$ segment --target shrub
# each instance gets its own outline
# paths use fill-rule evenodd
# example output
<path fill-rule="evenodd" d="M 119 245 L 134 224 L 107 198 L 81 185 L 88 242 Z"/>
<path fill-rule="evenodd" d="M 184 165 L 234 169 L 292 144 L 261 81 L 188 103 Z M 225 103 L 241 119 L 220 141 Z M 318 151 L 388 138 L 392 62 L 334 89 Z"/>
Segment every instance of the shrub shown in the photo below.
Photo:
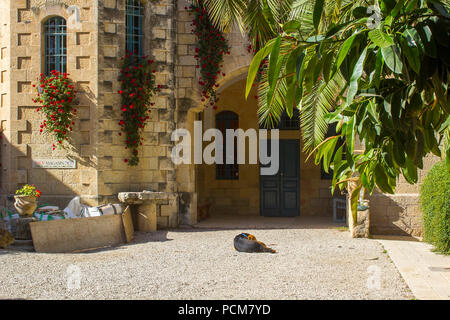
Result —
<path fill-rule="evenodd" d="M 432 168 L 427 175 L 421 187 L 421 193 L 420 197 L 424 223 L 424 240 L 434 245 L 436 250 L 440 252 L 450 254 L 450 172 L 448 171 L 444 162 L 440 162 L 432 167 Z"/>

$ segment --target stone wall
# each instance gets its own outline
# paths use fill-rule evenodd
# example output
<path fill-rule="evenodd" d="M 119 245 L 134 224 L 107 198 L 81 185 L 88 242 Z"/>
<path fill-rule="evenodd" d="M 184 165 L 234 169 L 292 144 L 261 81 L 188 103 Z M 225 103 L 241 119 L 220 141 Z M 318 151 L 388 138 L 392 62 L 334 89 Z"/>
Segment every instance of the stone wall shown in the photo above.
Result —
<path fill-rule="evenodd" d="M 370 202 L 371 225 L 370 229 L 372 234 L 403 235 L 423 236 L 423 224 L 422 213 L 420 208 L 419 195 L 420 185 L 423 181 L 428 171 L 436 163 L 440 160 L 437 156 L 428 155 L 424 161 L 424 166 L 423 170 L 419 170 L 419 177 L 417 185 L 411 185 L 401 176 L 397 182 L 397 187 L 393 195 L 376 192 L 368 198 Z"/>
<path fill-rule="evenodd" d="M 5 8 L 1 10 L 2 21 L 9 22 L 1 27 L 8 36 L 2 38 L 3 57 L 2 62 L 6 68 L 2 70 L 3 111 L 1 117 L 4 138 L 2 142 L 2 149 L 7 157 L 3 159 L 1 185 L 2 205 L 6 205 L 5 195 L 13 193 L 20 186 L 27 183 L 35 183 L 44 194 L 42 201 L 55 203 L 61 205 L 66 204 L 74 194 L 80 194 L 89 202 L 96 199 L 96 175 L 95 168 L 96 158 L 93 152 L 96 141 L 96 132 L 97 62 L 97 1 L 87 0 L 48 1 L 40 0 L 14 0 L 1 3 Z M 71 78 L 80 90 L 78 108 L 79 114 L 72 137 L 73 143 L 69 149 L 52 151 L 53 139 L 39 133 L 41 118 L 36 112 L 32 99 L 37 95 L 32 85 L 37 83 L 37 79 L 43 68 L 43 46 L 42 25 L 50 16 L 62 16 L 68 21 L 67 36 L 67 45 L 68 55 L 67 68 Z M 32 159 L 43 158 L 65 158 L 68 157 L 77 160 L 77 170 L 63 169 L 36 169 L 32 167 Z M 72 14 L 67 8 L 72 5 L 78 5 L 81 24 L 71 24 Z"/>
<path fill-rule="evenodd" d="M 196 40 L 192 32 L 192 17 L 185 9 L 190 3 L 186 0 L 165 0 L 143 1 L 146 7 L 145 32 L 145 51 L 155 61 L 156 83 L 164 86 L 156 98 L 150 121 L 144 132 L 144 143 L 140 151 L 141 161 L 138 167 L 130 168 L 123 160 L 128 157 L 118 123 L 121 116 L 118 75 L 120 68 L 121 57 L 125 55 L 125 0 L 0 0 L 0 130 L 2 134 L 0 153 L 0 206 L 11 205 L 5 198 L 26 182 L 36 184 L 44 194 L 42 201 L 63 206 L 75 195 L 80 195 L 85 203 L 93 205 L 117 200 L 118 192 L 151 190 L 178 194 L 179 221 L 183 224 L 196 222 L 197 202 L 212 196 L 221 197 L 220 187 L 214 194 L 208 188 L 204 170 L 200 166 L 190 165 L 174 166 L 170 158 L 173 145 L 171 134 L 176 128 L 186 128 L 193 134 L 193 124 L 201 112 L 206 126 L 214 126 L 214 110 L 205 108 L 201 101 L 198 84 L 199 70 L 194 57 Z M 72 145 L 69 149 L 52 151 L 53 140 L 38 133 L 41 119 L 35 111 L 33 84 L 43 69 L 43 49 L 42 24 L 48 17 L 58 15 L 67 19 L 68 72 L 80 91 L 78 102 L 79 117 L 76 121 Z M 418 186 L 411 187 L 401 179 L 395 195 L 374 194 L 371 198 L 371 233 L 394 233 L 421 234 L 421 216 L 418 203 Z M 320 171 L 311 160 L 305 163 L 306 155 L 301 153 L 301 215 L 331 215 L 330 181 L 320 179 Z M 231 45 L 231 55 L 225 57 L 223 73 L 218 80 L 221 93 L 244 79 L 252 57 L 247 51 L 248 41 L 236 30 L 232 30 L 227 36 Z M 44 158 L 68 158 L 77 160 L 77 169 L 34 169 L 31 159 Z M 73 11 L 67 9 L 74 4 L 79 8 L 81 24 L 74 23 Z M 248 200 L 253 214 L 257 214 L 259 202 L 256 196 Z M 253 194 L 259 184 L 254 179 L 247 191 Z M 298 132 L 283 133 L 285 138 L 299 138 Z M 245 192 L 235 198 L 238 202 L 247 197 Z M 435 160 L 425 164 L 425 172 Z"/>
<path fill-rule="evenodd" d="M 98 110 L 99 116 L 99 122 L 98 135 L 99 139 L 98 152 L 99 163 L 98 168 L 98 192 L 102 197 L 103 202 L 113 200 L 119 192 L 148 190 L 172 192 L 176 191 L 174 167 L 169 158 L 172 144 L 170 137 L 171 132 L 175 129 L 175 76 L 174 72 L 175 38 L 175 22 L 173 18 L 174 6 L 173 1 L 167 0 L 151 1 L 146 2 L 146 19 L 144 23 L 145 43 L 144 53 L 155 59 L 156 83 L 162 85 L 163 89 L 154 100 L 155 104 L 151 113 L 151 118 L 145 129 L 143 145 L 140 150 L 140 164 L 136 167 L 129 167 L 124 161 L 129 155 L 129 151 L 125 149 L 125 136 L 119 136 L 120 128 L 118 124 L 121 116 L 121 99 L 119 93 L 121 83 L 117 81 L 120 68 L 121 59 L 125 54 L 125 0 L 111 0 L 100 3 L 99 14 L 99 74 L 100 84 Z"/>

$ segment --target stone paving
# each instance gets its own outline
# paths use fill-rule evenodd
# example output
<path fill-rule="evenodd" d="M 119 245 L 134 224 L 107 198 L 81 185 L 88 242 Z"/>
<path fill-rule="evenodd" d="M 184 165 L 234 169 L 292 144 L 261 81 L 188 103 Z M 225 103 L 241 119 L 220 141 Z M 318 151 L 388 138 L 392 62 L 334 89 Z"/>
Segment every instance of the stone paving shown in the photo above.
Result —
<path fill-rule="evenodd" d="M 416 298 L 422 300 L 450 300 L 450 257 L 432 252 L 432 246 L 426 243 L 411 240 L 411 238 L 398 238 L 393 238 L 377 239 L 383 246 L 403 277 Z"/>

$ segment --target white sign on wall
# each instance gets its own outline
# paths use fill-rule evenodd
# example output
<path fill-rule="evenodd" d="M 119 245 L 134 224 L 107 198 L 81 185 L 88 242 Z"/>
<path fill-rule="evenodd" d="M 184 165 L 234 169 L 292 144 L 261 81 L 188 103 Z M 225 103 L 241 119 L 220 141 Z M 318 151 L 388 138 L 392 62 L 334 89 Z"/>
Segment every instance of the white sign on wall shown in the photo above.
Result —
<path fill-rule="evenodd" d="M 32 167 L 35 168 L 39 168 L 58 169 L 76 169 L 76 160 L 66 159 L 35 159 L 33 160 L 32 161 Z"/>

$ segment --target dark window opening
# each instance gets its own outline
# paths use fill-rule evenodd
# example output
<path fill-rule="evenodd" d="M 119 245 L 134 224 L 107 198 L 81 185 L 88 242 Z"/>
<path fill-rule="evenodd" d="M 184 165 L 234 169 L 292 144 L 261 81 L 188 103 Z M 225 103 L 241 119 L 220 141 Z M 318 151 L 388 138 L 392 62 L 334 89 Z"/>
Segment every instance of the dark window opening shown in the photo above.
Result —
<path fill-rule="evenodd" d="M 286 111 L 283 112 L 278 123 L 273 127 L 275 128 L 268 128 L 263 125 L 264 124 L 260 124 L 260 129 L 269 129 L 290 130 L 299 130 L 300 128 L 300 114 L 298 109 L 294 109 L 292 117 L 289 117 Z"/>
<path fill-rule="evenodd" d="M 144 11 L 144 7 L 140 0 L 127 0 L 126 9 L 126 50 L 143 57 L 143 40 L 144 36 L 143 29 Z"/>
<path fill-rule="evenodd" d="M 238 116 L 236 113 L 229 111 L 223 111 L 216 115 L 216 128 L 220 130 L 222 133 L 224 141 L 223 150 L 223 164 L 216 164 L 216 180 L 239 180 L 239 166 L 237 163 L 237 145 L 236 140 L 234 146 L 234 164 L 226 164 L 226 156 L 227 152 L 226 147 L 226 129 L 232 129 L 236 130 L 239 126 L 239 121 Z"/>

